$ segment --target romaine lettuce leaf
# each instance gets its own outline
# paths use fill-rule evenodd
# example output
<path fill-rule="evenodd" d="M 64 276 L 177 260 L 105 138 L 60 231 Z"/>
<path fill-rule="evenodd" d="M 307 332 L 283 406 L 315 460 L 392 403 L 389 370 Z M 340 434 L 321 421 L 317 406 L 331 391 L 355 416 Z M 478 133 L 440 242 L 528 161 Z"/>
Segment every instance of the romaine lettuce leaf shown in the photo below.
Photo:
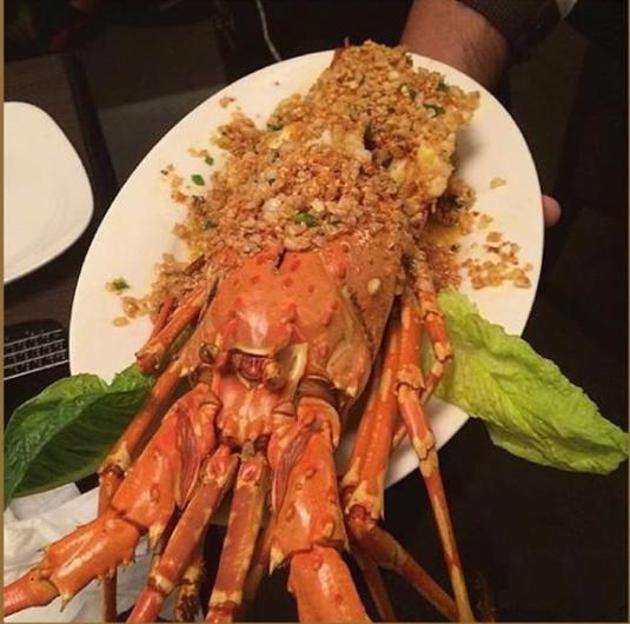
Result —
<path fill-rule="evenodd" d="M 596 405 L 581 389 L 570 382 L 553 362 L 540 356 L 521 338 L 509 335 L 502 328 L 483 319 L 474 306 L 464 295 L 451 291 L 441 291 L 438 300 L 446 317 L 448 332 L 454 349 L 454 360 L 436 393 L 442 399 L 485 421 L 491 438 L 495 444 L 524 459 L 561 469 L 606 474 L 616 469 L 628 455 L 628 435 L 601 415 Z M 423 352 L 426 366 L 430 360 L 430 349 L 425 345 Z"/>

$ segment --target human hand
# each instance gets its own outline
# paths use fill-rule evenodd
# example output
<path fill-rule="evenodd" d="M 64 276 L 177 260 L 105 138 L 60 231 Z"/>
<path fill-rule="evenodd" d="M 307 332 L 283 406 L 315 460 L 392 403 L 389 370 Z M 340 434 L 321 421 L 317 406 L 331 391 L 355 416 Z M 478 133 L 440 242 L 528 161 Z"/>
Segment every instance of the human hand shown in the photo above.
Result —
<path fill-rule="evenodd" d="M 551 196 L 543 195 L 542 198 L 542 204 L 544 223 L 547 228 L 554 226 L 559 220 L 561 216 L 561 208 L 559 202 Z"/>

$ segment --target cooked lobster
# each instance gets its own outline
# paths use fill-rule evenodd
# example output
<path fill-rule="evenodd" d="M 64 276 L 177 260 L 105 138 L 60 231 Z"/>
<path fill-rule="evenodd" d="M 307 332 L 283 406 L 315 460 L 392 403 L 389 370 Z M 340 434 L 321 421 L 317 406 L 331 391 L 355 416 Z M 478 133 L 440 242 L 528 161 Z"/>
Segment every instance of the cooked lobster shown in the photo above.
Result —
<path fill-rule="evenodd" d="M 94 578 L 103 577 L 105 620 L 115 620 L 115 569 L 132 561 L 138 541 L 146 534 L 154 554 L 149 577 L 128 620 L 155 621 L 167 596 L 178 588 L 176 619 L 185 621 L 194 617 L 205 531 L 227 492 L 233 493 L 223 550 L 207 611 L 208 621 L 227 621 L 239 616 L 245 600 L 252 597 L 263 575 L 280 566 L 290 566 L 288 589 L 295 595 L 301 621 L 364 621 L 369 620 L 341 553 L 349 549 L 359 563 L 382 618 L 395 618 L 378 568 L 394 569 L 448 619 L 473 619 L 438 464 L 438 454 L 424 408 L 452 356 L 444 320 L 439 309 L 426 256 L 417 242 L 431 207 L 445 190 L 454 143 L 453 127 L 446 138 L 446 164 L 424 146 L 414 146 L 413 158 L 403 151 L 384 154 L 385 121 L 360 109 L 339 138 L 336 126 L 327 140 L 301 150 L 307 162 L 310 149 L 352 163 L 364 178 L 395 186 L 366 220 L 354 220 L 347 228 L 333 228 L 317 238 L 296 240 L 295 233 L 261 241 L 247 254 L 229 241 L 219 221 L 216 235 L 225 237 L 203 265 L 193 288 L 164 304 L 151 338 L 137 354 L 138 365 L 147 373 L 161 371 L 149 397 L 101 466 L 99 517 L 49 546 L 37 566 L 4 589 L 5 615 L 60 597 L 64 604 Z M 387 464 L 400 427 L 414 447 L 436 520 L 454 597 L 442 589 L 380 524 Z M 365 53 L 379 58 L 386 77 L 412 70 L 404 54 L 369 44 L 339 53 L 326 75 L 339 84 L 350 69 L 343 64 Z M 367 397 L 348 468 L 339 483 L 333 458 L 350 411 L 365 393 Z M 420 368 L 420 345 L 424 334 L 432 344 L 433 364 L 427 372 Z M 412 182 L 425 176 L 431 158 L 442 167 L 440 177 L 423 186 Z M 259 145 L 280 149 L 275 129 L 258 136 Z M 184 331 L 193 328 L 189 338 L 178 350 L 172 348 Z M 419 112 L 429 124 L 437 105 Z M 449 123 L 456 128 L 467 121 L 463 117 Z M 288 149 L 274 160 L 293 157 Z M 410 91 L 396 88 L 408 100 Z M 300 236 L 310 225 L 301 222 Z M 193 386 L 181 395 L 185 382 Z"/>

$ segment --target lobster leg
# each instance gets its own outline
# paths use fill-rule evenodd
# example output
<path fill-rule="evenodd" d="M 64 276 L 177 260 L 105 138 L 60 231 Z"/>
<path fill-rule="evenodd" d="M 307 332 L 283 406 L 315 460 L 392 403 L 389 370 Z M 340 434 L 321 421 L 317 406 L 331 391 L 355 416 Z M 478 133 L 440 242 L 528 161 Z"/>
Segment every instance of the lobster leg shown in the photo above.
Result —
<path fill-rule="evenodd" d="M 453 356 L 452 347 L 448 335 L 444 318 L 437 301 L 431 273 L 426 260 L 426 256 L 423 251 L 418 251 L 412 265 L 412 274 L 415 292 L 417 293 L 422 325 L 426 330 L 432 347 L 434 362 L 425 380 L 421 395 L 422 405 L 426 403 L 441 380 L 445 371 Z M 395 432 L 392 449 L 396 449 L 407 433 L 406 424 L 402 421 Z"/>
<path fill-rule="evenodd" d="M 369 621 L 354 586 L 349 570 L 336 549 L 315 545 L 309 551 L 296 553 L 291 560 L 288 588 L 297 598 L 299 619 L 303 622 L 348 622 Z"/>
<path fill-rule="evenodd" d="M 149 571 L 149 576 L 158 568 L 160 560 L 163 554 L 167 544 L 180 518 L 180 514 L 177 510 L 171 517 L 165 529 L 157 543 L 153 547 L 151 565 Z"/>
<path fill-rule="evenodd" d="M 81 589 L 97 576 L 106 574 L 120 563 L 129 563 L 132 559 L 140 534 L 137 528 L 111 510 L 95 520 L 80 527 L 67 536 L 48 546 L 41 562 L 29 572 L 6 587 L 4 595 L 5 617 L 27 607 L 46 605 L 59 594 L 64 605 Z"/>
<path fill-rule="evenodd" d="M 370 557 L 366 555 L 357 547 L 352 547 L 352 553 L 362 572 L 367 585 L 380 617 L 383 621 L 388 622 L 396 621 L 396 616 L 388 593 L 378 566 Z"/>
<path fill-rule="evenodd" d="M 378 467 L 382 467 L 385 460 L 381 455 L 385 452 L 388 445 L 386 441 L 391 435 L 391 426 L 396 413 L 396 403 L 393 399 L 392 376 L 395 372 L 398 357 L 397 338 L 390 333 L 385 351 L 385 369 L 389 372 L 383 376 L 383 362 L 379 361 L 375 364 L 367 405 L 361 420 L 353 448 L 348 471 L 342 481 L 342 499 L 344 504 L 362 481 L 364 486 L 363 496 L 376 496 L 377 501 L 371 501 L 370 506 L 382 508 L 383 470 L 378 471 Z M 357 543 L 353 542 L 351 551 L 362 572 L 373 600 L 383 621 L 395 621 L 396 617 L 379 569 L 371 557 L 366 554 Z M 376 434 L 386 443 L 381 445 L 375 444 L 372 438 Z M 376 492 L 369 492 L 367 485 L 376 483 Z M 377 474 L 365 475 L 373 468 L 377 468 Z"/>
<path fill-rule="evenodd" d="M 397 410 L 395 386 L 400 364 L 401 333 L 399 321 L 394 317 L 387 336 L 383 366 L 376 369 L 367 406 L 361 420 L 348 470 L 342 481 L 344 507 L 347 523 L 352 539 L 364 555 L 372 559 L 377 565 L 395 571 L 403 577 L 441 613 L 450 619 L 456 619 L 455 604 L 450 597 L 396 541 L 392 536 L 377 526 L 383 507 L 384 478 L 389 456 Z"/>
<path fill-rule="evenodd" d="M 269 568 L 271 543 L 274 529 L 271 517 L 267 524 L 258 537 L 255 548 L 250 569 L 248 573 L 244 587 L 244 599 L 245 603 L 249 603 L 253 601 L 263 577 Z"/>
<path fill-rule="evenodd" d="M 181 365 L 175 360 L 158 379 L 154 385 L 148 398 L 136 415 L 126 428 L 123 434 L 104 460 L 99 469 L 99 513 L 104 512 L 109 506 L 111 500 L 124 478 L 125 472 L 129 467 L 133 458 L 141 446 L 146 433 L 171 398 L 180 379 Z"/>
<path fill-rule="evenodd" d="M 404 578 L 431 604 L 442 614 L 450 620 L 457 620 L 457 610 L 453 600 L 391 535 L 379 527 L 363 508 L 357 506 L 351 510 L 348 520 L 348 524 L 355 540 L 361 544 L 361 548 L 381 567 L 394 571 Z"/>
<path fill-rule="evenodd" d="M 419 311 L 414 296 L 407 290 L 402 296 L 402 324 L 400 366 L 397 393 L 400 412 L 406 426 L 408 434 L 419 460 L 420 470 L 426 485 L 442 544 L 446 563 L 456 600 L 458 611 L 458 616 L 461 621 L 472 621 L 473 617 L 466 587 L 440 472 L 435 440 L 423 408 L 420 393 L 424 387 L 420 365 L 421 329 Z"/>
<path fill-rule="evenodd" d="M 434 361 L 425 379 L 421 394 L 421 403 L 425 404 L 442 378 L 446 369 L 453 356 L 452 347 L 446 329 L 446 324 L 441 310 L 437 301 L 436 292 L 424 251 L 418 251 L 412 265 L 412 276 L 415 278 L 413 288 L 418 300 L 421 322 L 428 335 L 433 353 Z"/>
<path fill-rule="evenodd" d="M 174 312 L 170 318 L 157 333 L 151 335 L 148 341 L 136 354 L 137 361 L 140 368 L 144 373 L 149 373 L 158 369 L 168 348 L 182 331 L 194 320 L 198 317 L 207 299 L 209 291 L 207 285 L 197 288 L 190 293 Z"/>
<path fill-rule="evenodd" d="M 174 620 L 177 622 L 190 622 L 195 621 L 196 616 L 199 611 L 200 606 L 199 597 L 199 591 L 203 575 L 203 558 L 202 549 L 204 540 L 203 537 L 197 549 L 197 554 L 193 555 L 193 558 L 183 575 L 177 596 L 174 613 Z"/>
<path fill-rule="evenodd" d="M 268 463 L 262 454 L 257 454 L 244 460 L 241 465 L 236 483 L 227 530 L 215 583 L 209 602 L 209 607 L 206 620 L 213 622 L 231 621 L 242 603 L 243 589 L 252 558 L 256 537 L 260 528 L 264 503 L 268 489 L 269 481 Z"/>
<path fill-rule="evenodd" d="M 401 422 L 397 427 L 393 437 L 391 448 L 392 452 L 397 449 L 399 445 L 405 437 L 407 432 L 404 422 Z"/>
<path fill-rule="evenodd" d="M 148 398 L 99 468 L 99 497 L 98 514 L 103 514 L 108 509 L 114 495 L 121 483 L 133 457 L 141 446 L 146 433 L 170 399 L 180 379 L 180 364 L 175 360 L 160 376 L 153 387 Z M 116 600 L 116 573 L 101 577 L 102 587 L 102 618 L 104 622 L 115 622 L 117 617 Z"/>
<path fill-rule="evenodd" d="M 289 590 L 297 599 L 299 617 L 303 621 L 369 621 L 348 569 L 339 552 L 347 543 L 342 513 L 339 502 L 333 452 L 338 440 L 339 422 L 336 410 L 324 399 L 312 397 L 301 397 L 297 410 L 297 423 L 271 436 L 268 451 L 270 463 L 274 470 L 273 493 L 274 529 L 271 538 L 270 560 L 272 569 L 286 562 L 290 564 Z"/>
<path fill-rule="evenodd" d="M 131 561 L 138 539 L 148 531 L 151 544 L 157 543 L 164 532 L 176 506 L 184 506 L 196 480 L 201 462 L 214 446 L 214 418 L 220 406 L 207 384 L 199 383 L 196 387 L 178 400 L 168 412 L 159 428 L 121 485 L 108 508 L 98 518 L 76 530 L 48 547 L 41 562 L 28 573 L 5 588 L 5 615 L 13 613 L 25 607 L 46 604 L 59 594 L 65 603 L 95 577 L 110 574 L 118 564 Z"/>
<path fill-rule="evenodd" d="M 175 298 L 169 295 L 164 300 L 154 324 L 152 331 L 149 337 L 150 340 L 160 333 L 165 326 L 175 303 Z"/>
<path fill-rule="evenodd" d="M 399 358 L 399 329 L 397 321 L 393 321 L 388 331 L 385 344 L 383 361 L 376 365 L 372 379 L 367 405 L 361 418 L 355 442 L 347 471 L 342 480 L 342 497 L 346 514 L 353 506 L 358 505 L 371 510 L 376 521 L 382 513 L 383 503 L 384 481 L 389 455 L 394 424 L 397 414 L 397 404 L 394 390 Z"/>
<path fill-rule="evenodd" d="M 231 485 L 238 462 L 237 456 L 233 454 L 227 446 L 221 446 L 207 462 L 199 484 L 173 532 L 156 568 L 150 574 L 147 585 L 139 597 L 128 619 L 130 622 L 155 621 L 159 613 L 165 598 L 180 581 L 193 557 L 212 515 L 218 507 L 225 493 Z"/>
<path fill-rule="evenodd" d="M 122 435 L 99 469 L 99 514 L 103 513 L 109 506 L 113 496 L 122 481 L 125 470 L 129 467 L 132 458 L 141 446 L 146 433 L 175 390 L 181 374 L 181 365 L 176 359 L 158 379 L 148 399 Z M 147 343 L 137 354 L 137 361 L 141 371 L 147 373 L 157 369 L 168 347 L 185 327 L 199 314 L 206 299 L 207 289 L 199 288 L 192 292 L 176 310 L 168 323 L 166 318 L 172 306 L 170 297 L 165 303 L 152 333 Z M 106 622 L 115 621 L 117 616 L 116 603 L 116 571 L 110 575 L 102 577 L 102 619 Z"/>
<path fill-rule="evenodd" d="M 99 496 L 99 514 L 104 513 L 121 482 L 124 474 L 151 424 L 175 389 L 181 373 L 181 365 L 176 359 L 158 379 L 148 400 L 127 428 L 119 441 L 109 454 L 99 470 L 100 491 Z M 168 323 L 167 318 L 173 304 L 172 298 L 168 298 L 163 305 L 153 331 L 148 341 L 137 354 L 138 366 L 142 372 L 147 373 L 157 370 L 167 349 L 186 326 L 200 313 L 207 296 L 207 288 L 198 288 L 192 292 L 176 310 Z M 116 603 L 116 574 L 115 573 L 101 578 L 102 586 L 102 619 L 106 622 L 115 621 L 117 616 Z"/>

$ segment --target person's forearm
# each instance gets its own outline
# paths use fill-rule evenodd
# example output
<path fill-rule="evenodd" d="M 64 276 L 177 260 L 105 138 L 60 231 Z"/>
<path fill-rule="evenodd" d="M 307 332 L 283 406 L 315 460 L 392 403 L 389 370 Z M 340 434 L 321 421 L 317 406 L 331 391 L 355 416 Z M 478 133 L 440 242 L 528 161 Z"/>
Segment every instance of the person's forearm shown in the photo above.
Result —
<path fill-rule="evenodd" d="M 410 51 L 441 61 L 464 72 L 486 87 L 491 88 L 497 84 L 509 61 L 509 48 L 504 36 L 480 14 L 456 0 L 415 0 L 409 14 L 401 41 Z"/>

